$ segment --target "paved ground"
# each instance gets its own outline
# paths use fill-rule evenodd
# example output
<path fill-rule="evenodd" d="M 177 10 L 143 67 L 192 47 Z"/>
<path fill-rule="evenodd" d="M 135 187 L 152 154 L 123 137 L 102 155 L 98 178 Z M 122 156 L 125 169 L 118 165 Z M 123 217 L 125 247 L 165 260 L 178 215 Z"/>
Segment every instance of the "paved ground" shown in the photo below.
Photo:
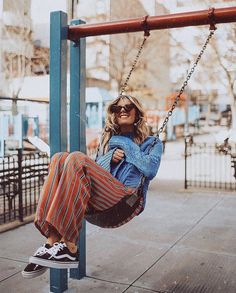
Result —
<path fill-rule="evenodd" d="M 79 281 L 70 280 L 68 292 L 121 293 L 148 293 L 152 292 L 173 293 L 236 293 L 236 287 L 236 195 L 231 193 L 200 191 L 184 191 L 183 186 L 184 167 L 183 160 L 183 143 L 167 145 L 158 177 L 152 182 L 149 192 L 147 207 L 141 215 L 125 226 L 113 230 L 101 229 L 91 225 L 87 224 L 87 277 Z M 26 280 L 21 277 L 21 271 L 27 262 L 28 257 L 37 247 L 43 243 L 43 239 L 30 223 L 19 228 L 0 234 L 0 293 L 14 293 L 49 292 L 49 272 L 33 280 Z"/>

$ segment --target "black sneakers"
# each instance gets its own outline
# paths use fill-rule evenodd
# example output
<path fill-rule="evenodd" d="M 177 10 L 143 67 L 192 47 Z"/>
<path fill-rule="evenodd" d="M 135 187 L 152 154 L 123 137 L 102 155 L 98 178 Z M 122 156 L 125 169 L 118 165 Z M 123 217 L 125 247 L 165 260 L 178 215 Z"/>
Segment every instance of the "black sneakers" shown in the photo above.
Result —
<path fill-rule="evenodd" d="M 29 279 L 37 277 L 41 275 L 47 271 L 47 267 L 44 267 L 33 263 L 29 263 L 22 272 L 22 276 Z M 45 244 L 37 250 L 34 255 L 34 256 L 38 255 L 42 255 L 47 254 L 47 252 L 53 247 L 48 244 Z"/>
<path fill-rule="evenodd" d="M 30 263 L 29 263 L 22 272 L 22 275 L 24 278 L 31 279 L 39 276 L 46 272 L 48 268 L 46 267 L 41 266 L 36 264 Z"/>
<path fill-rule="evenodd" d="M 32 263 L 42 266 L 48 267 L 50 268 L 65 269 L 78 268 L 78 253 L 71 253 L 64 242 L 56 242 L 50 249 L 44 253 L 35 253 L 34 256 L 30 257 L 29 262 Z"/>

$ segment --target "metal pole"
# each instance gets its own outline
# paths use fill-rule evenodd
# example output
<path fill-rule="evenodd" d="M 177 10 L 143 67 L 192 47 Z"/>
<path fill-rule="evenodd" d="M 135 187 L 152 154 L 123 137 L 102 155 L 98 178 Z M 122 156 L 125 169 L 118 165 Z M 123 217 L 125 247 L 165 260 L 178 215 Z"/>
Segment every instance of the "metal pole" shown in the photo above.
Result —
<path fill-rule="evenodd" d="M 18 151 L 18 186 L 19 202 L 19 219 L 22 223 L 23 221 L 23 202 L 22 185 L 22 158 L 23 152 L 22 148 L 19 148 Z"/>
<path fill-rule="evenodd" d="M 223 23 L 236 22 L 236 7 L 230 7 L 226 8 L 220 8 L 214 9 L 213 16 L 209 14 L 209 9 L 205 10 L 173 14 L 157 16 L 149 16 L 147 20 L 145 28 L 148 30 L 154 30 L 176 28 L 180 27 L 195 26 L 211 24 L 214 22 L 215 24 L 219 23 Z M 144 18 L 136 18 L 132 19 L 122 20 L 103 23 L 91 24 L 78 25 L 74 26 L 69 26 L 68 37 L 71 40 L 77 40 L 82 37 L 111 34 L 125 33 L 143 31 L 144 29 Z"/>
<path fill-rule="evenodd" d="M 81 38 L 80 40 L 75 43 L 71 42 L 70 47 L 70 152 L 76 151 L 80 150 L 81 152 L 86 153 L 86 139 L 85 130 L 86 126 L 85 105 L 85 77 L 86 73 L 85 64 L 85 54 L 86 42 L 85 38 Z M 80 235 L 78 244 L 79 250 L 79 268 L 70 270 L 70 278 L 81 279 L 86 275 L 86 224 L 84 219 L 82 227 L 80 230 Z M 70 23 L 73 25 L 81 24 L 85 21 L 79 20 L 75 20 Z"/>
<path fill-rule="evenodd" d="M 51 27 L 50 28 L 50 153 L 51 157 L 54 153 L 68 150 L 67 149 L 67 98 L 66 94 L 67 86 L 67 39 L 68 35 L 67 14 L 63 12 L 60 11 L 56 12 L 52 12 L 50 18 Z M 68 289 L 68 278 L 66 269 L 50 269 L 50 292 L 61 293 Z"/>
<path fill-rule="evenodd" d="M 186 190 L 188 186 L 187 185 L 187 151 L 188 139 L 189 138 L 185 137 L 185 178 L 184 183 L 184 187 Z"/>
<path fill-rule="evenodd" d="M 68 33 L 67 17 L 66 13 L 60 11 L 56 12 L 52 12 L 51 15 L 50 42 L 50 147 L 51 157 L 55 152 L 66 151 L 67 149 L 67 109 L 66 111 L 67 103 L 67 31 Z"/>
<path fill-rule="evenodd" d="M 185 90 L 185 95 L 186 99 L 185 100 L 185 118 L 184 133 L 185 138 L 189 133 L 189 106 L 190 92 L 187 86 Z M 190 68 L 190 60 L 187 59 L 187 65 L 188 67 L 186 71 L 186 76 L 188 75 Z"/>

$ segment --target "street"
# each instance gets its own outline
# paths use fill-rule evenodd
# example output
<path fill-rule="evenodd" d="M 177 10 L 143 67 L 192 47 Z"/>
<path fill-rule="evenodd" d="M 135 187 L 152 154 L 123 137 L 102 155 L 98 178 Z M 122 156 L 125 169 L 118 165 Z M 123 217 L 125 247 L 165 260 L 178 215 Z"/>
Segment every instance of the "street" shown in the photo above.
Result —
<path fill-rule="evenodd" d="M 144 293 L 155 292 L 188 293 L 192 292 L 197 293 L 235 293 L 236 289 L 235 277 L 236 265 L 236 248 L 235 244 L 236 226 L 235 216 L 236 198 L 234 193 L 220 191 L 184 190 L 183 147 L 183 142 L 174 142 L 167 145 L 158 175 L 151 184 L 148 196 L 147 207 L 141 215 L 122 227 L 115 229 L 103 229 L 87 224 L 87 276 L 79 281 L 70 279 L 68 292 L 80 292 L 109 293 L 113 292 Z M 19 228 L 1 234 L 0 251 L 0 259 L 1 275 L 0 291 L 12 293 L 49 292 L 49 274 L 47 273 L 33 280 L 26 280 L 22 278 L 21 271 L 27 263 L 28 258 L 44 240 L 31 223 Z"/>

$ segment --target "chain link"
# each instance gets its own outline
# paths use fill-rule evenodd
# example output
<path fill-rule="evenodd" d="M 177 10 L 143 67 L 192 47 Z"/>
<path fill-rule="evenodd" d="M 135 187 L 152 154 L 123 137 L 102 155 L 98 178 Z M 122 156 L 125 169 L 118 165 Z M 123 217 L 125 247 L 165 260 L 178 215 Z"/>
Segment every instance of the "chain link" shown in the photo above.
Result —
<path fill-rule="evenodd" d="M 142 42 L 139 48 L 132 65 L 131 69 L 128 74 L 124 83 L 121 88 L 120 93 L 121 96 L 124 93 L 129 81 L 130 77 L 132 73 L 135 68 L 137 62 L 143 49 L 145 43 L 150 34 L 149 33 L 149 32 L 146 28 L 144 31 L 144 37 Z M 96 158 L 97 158 L 100 148 L 101 144 L 101 142 L 98 146 L 96 154 Z M 146 22 L 147 17 L 146 16 L 144 22 Z"/>
<path fill-rule="evenodd" d="M 173 113 L 173 111 L 176 107 L 180 99 L 180 98 L 184 91 L 187 85 L 199 62 L 202 56 L 205 51 L 210 40 L 214 34 L 215 30 L 210 30 L 210 32 L 203 46 L 192 67 L 189 71 L 184 82 L 175 99 L 164 120 L 162 125 L 159 129 L 156 134 L 156 136 L 160 136 L 158 135 L 163 132 L 169 120 Z M 146 41 L 149 35 L 145 35 L 143 40 L 140 46 L 138 51 L 131 68 L 122 87 L 121 86 L 120 95 L 124 93 L 127 86 L 132 73 L 135 68 L 136 65 L 144 46 Z"/>
<path fill-rule="evenodd" d="M 210 32 L 201 50 L 192 67 L 188 73 L 186 78 L 174 101 L 165 118 L 162 125 L 157 132 L 156 135 L 157 136 L 164 131 L 165 127 L 173 113 L 173 111 L 176 107 L 180 99 L 180 98 L 184 91 L 186 86 L 188 85 L 188 82 L 190 79 L 195 70 L 195 69 L 199 62 L 202 56 L 205 51 L 207 46 L 210 41 L 210 40 L 214 34 L 215 30 L 210 30 Z"/>
<path fill-rule="evenodd" d="M 148 37 L 148 35 L 144 35 L 144 38 L 138 51 L 133 63 L 131 69 L 128 74 L 124 83 L 121 88 L 120 95 L 122 95 L 124 93 L 127 86 L 132 73 L 135 68 L 136 65 L 141 53 L 145 43 Z"/>

